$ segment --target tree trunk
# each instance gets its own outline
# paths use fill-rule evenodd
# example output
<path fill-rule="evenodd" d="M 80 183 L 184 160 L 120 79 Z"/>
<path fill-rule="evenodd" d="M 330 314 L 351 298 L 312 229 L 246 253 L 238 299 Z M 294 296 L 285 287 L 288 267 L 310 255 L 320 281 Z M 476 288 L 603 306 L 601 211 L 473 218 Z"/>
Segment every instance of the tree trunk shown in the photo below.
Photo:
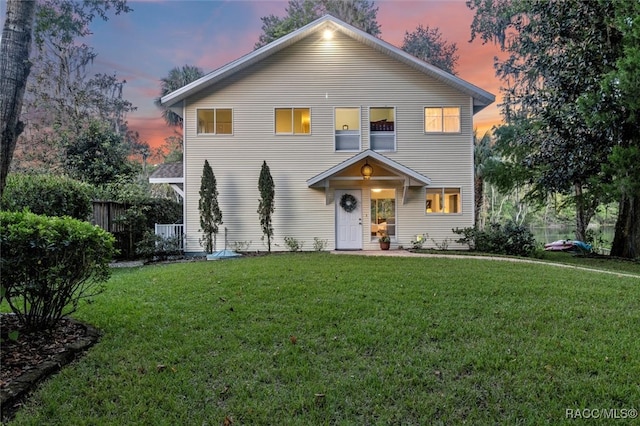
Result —
<path fill-rule="evenodd" d="M 24 123 L 19 120 L 28 76 L 31 68 L 29 58 L 32 41 L 32 32 L 35 18 L 36 0 L 8 0 L 5 21 L 0 48 L 0 169 L 0 198 L 4 190 L 6 180 L 18 137 L 24 129 Z"/>
<path fill-rule="evenodd" d="M 637 196 L 633 197 L 623 196 L 621 200 L 618 217 L 616 222 L 614 238 L 610 254 L 612 256 L 634 259 L 640 255 L 640 197 Z"/>
<path fill-rule="evenodd" d="M 574 187 L 576 199 L 576 227 L 575 236 L 578 241 L 587 241 L 587 231 L 590 221 L 593 216 L 598 205 L 598 200 L 594 198 L 590 198 L 585 194 L 583 192 L 582 184 L 575 183 Z"/>
<path fill-rule="evenodd" d="M 476 176 L 474 180 L 475 205 L 475 211 L 474 209 L 475 219 L 475 225 L 477 229 L 482 229 L 481 224 L 482 220 L 481 219 L 483 203 L 484 199 L 483 198 L 483 178 Z"/>

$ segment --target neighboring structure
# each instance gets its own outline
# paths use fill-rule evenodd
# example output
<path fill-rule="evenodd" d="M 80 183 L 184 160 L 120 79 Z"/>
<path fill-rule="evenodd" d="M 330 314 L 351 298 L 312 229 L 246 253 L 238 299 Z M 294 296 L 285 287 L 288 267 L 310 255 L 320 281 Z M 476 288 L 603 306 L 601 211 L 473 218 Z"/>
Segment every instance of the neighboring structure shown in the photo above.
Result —
<path fill-rule="evenodd" d="M 153 173 L 149 176 L 149 182 L 153 184 L 168 184 L 181 199 L 184 199 L 184 173 L 183 175 L 184 166 L 182 162 L 175 162 L 171 163 L 160 164 Z"/>
<path fill-rule="evenodd" d="M 380 231 L 390 234 L 392 247 L 409 247 L 418 235 L 428 234 L 426 247 L 448 241 L 450 249 L 457 246 L 452 228 L 474 226 L 473 151 L 473 115 L 496 100 L 492 94 L 424 62 L 383 41 L 327 15 L 163 97 L 160 101 L 184 118 L 184 181 L 186 252 L 201 253 L 198 206 L 200 182 L 205 158 L 211 164 L 218 184 L 219 202 L 231 249 L 237 242 L 251 250 L 265 250 L 257 210 L 259 201 L 258 180 L 263 160 L 269 165 L 275 184 L 274 241 L 276 250 L 288 250 L 283 238 L 291 236 L 303 244 L 303 249 L 313 250 L 314 237 L 327 241 L 327 249 L 377 249 Z"/>

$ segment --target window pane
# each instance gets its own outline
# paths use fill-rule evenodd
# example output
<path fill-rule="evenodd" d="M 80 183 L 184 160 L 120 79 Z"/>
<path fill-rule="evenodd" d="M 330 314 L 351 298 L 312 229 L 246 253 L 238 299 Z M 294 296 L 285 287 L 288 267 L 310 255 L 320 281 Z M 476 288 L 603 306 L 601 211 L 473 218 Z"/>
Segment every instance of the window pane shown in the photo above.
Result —
<path fill-rule="evenodd" d="M 382 133 L 384 134 L 372 134 L 370 137 L 370 144 L 372 150 L 381 151 L 395 151 L 395 135 L 389 131 L 390 134 Z"/>
<path fill-rule="evenodd" d="M 444 188 L 444 213 L 457 213 L 461 212 L 460 199 L 460 188 Z"/>
<path fill-rule="evenodd" d="M 200 109 L 197 111 L 198 127 L 198 133 L 214 133 L 214 109 Z"/>
<path fill-rule="evenodd" d="M 395 112 L 394 108 L 380 108 L 376 107 L 374 108 L 370 108 L 370 130 L 375 132 L 379 131 L 394 132 L 395 130 Z"/>
<path fill-rule="evenodd" d="M 360 108 L 335 108 L 335 131 L 350 130 L 360 130 Z"/>
<path fill-rule="evenodd" d="M 216 109 L 216 133 L 221 134 L 232 134 L 232 109 Z"/>
<path fill-rule="evenodd" d="M 425 108 L 425 132 L 442 132 L 442 108 Z"/>
<path fill-rule="evenodd" d="M 275 129 L 276 133 L 293 133 L 292 113 L 292 109 L 288 108 L 275 109 Z"/>
<path fill-rule="evenodd" d="M 294 109 L 293 116 L 294 114 L 294 133 L 299 134 L 310 134 L 310 112 L 308 108 L 302 109 Z"/>
<path fill-rule="evenodd" d="M 449 108 L 443 108 L 443 121 L 444 127 L 443 132 L 460 132 L 460 109 L 456 107 L 451 107 Z"/>
<path fill-rule="evenodd" d="M 371 237 L 379 237 L 383 232 L 392 237 L 396 235 L 396 189 L 371 189 Z"/>
<path fill-rule="evenodd" d="M 426 213 L 461 213 L 461 199 L 460 188 L 429 188 L 426 192 Z"/>
<path fill-rule="evenodd" d="M 426 213 L 438 213 L 442 212 L 443 205 L 442 204 L 442 188 L 431 188 L 427 189 L 426 200 Z"/>

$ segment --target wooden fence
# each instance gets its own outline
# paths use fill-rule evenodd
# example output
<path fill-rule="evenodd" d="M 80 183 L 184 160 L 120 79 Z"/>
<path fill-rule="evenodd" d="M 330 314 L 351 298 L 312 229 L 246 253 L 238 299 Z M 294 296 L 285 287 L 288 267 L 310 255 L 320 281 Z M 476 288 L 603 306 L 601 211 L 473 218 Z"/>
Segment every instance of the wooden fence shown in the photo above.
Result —
<path fill-rule="evenodd" d="M 127 231 L 126 227 L 121 223 L 117 223 L 116 219 L 125 213 L 128 207 L 126 204 L 110 201 L 93 201 L 93 214 L 92 223 L 111 233 L 123 232 Z"/>

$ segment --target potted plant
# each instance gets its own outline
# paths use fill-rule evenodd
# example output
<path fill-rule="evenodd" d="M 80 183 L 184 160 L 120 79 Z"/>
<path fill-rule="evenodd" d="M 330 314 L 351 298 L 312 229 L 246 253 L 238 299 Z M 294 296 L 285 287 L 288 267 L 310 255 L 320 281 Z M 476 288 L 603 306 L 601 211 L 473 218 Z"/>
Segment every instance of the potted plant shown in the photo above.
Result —
<path fill-rule="evenodd" d="M 383 250 L 389 250 L 390 246 L 390 238 L 386 231 L 380 231 L 378 240 L 380 245 L 380 249 Z"/>

